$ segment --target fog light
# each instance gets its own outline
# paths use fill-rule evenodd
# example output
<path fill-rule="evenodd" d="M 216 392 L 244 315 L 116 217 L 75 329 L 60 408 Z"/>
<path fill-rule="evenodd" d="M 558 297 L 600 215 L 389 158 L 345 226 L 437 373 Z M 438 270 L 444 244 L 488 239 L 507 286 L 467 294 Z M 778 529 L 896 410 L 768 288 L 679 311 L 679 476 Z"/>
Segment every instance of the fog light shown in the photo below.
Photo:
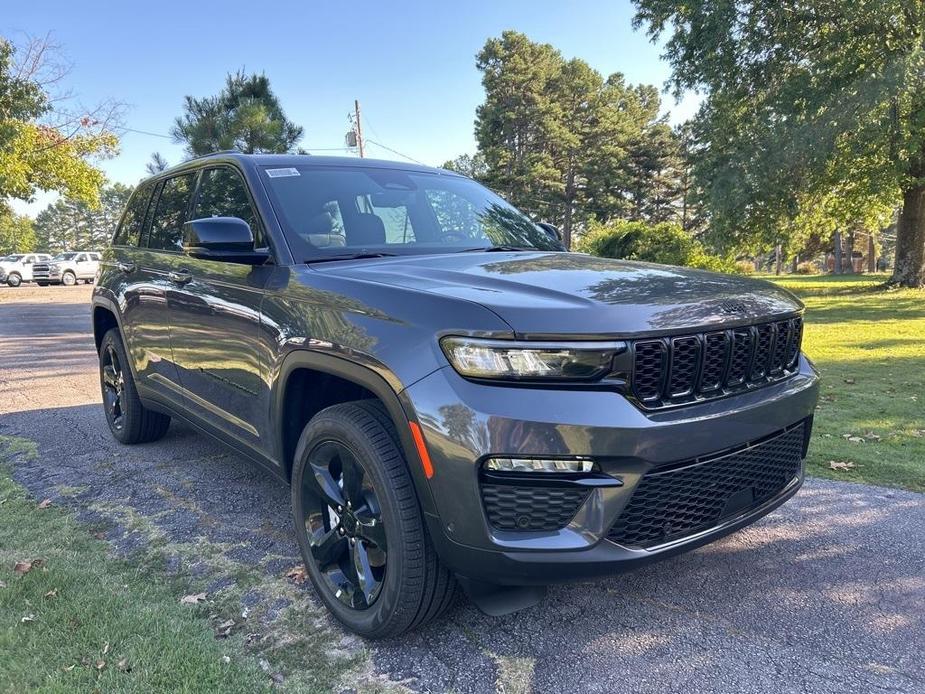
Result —
<path fill-rule="evenodd" d="M 499 457 L 486 460 L 483 467 L 487 470 L 506 472 L 555 473 L 585 473 L 592 472 L 595 468 L 594 461 L 585 459 L 548 459 Z"/>

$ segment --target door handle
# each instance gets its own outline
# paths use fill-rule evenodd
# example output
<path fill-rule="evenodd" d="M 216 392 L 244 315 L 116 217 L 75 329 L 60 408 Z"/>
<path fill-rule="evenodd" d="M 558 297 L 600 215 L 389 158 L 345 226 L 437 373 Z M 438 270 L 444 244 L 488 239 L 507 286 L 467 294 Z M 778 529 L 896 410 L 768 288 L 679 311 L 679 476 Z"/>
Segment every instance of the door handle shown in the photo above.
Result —
<path fill-rule="evenodd" d="M 135 271 L 136 267 L 135 263 L 129 262 L 119 261 L 117 265 L 118 270 L 125 274 L 129 274 Z"/>
<path fill-rule="evenodd" d="M 168 273 L 168 279 L 172 282 L 181 286 L 186 284 L 191 281 L 192 277 L 189 271 L 183 269 L 176 271 L 172 271 Z"/>

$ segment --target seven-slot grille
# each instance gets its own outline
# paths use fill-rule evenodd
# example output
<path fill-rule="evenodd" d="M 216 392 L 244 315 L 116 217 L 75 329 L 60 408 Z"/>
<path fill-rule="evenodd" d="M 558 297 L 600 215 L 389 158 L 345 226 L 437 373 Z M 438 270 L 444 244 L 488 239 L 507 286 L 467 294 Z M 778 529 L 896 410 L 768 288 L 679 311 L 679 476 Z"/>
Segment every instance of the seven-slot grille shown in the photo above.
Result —
<path fill-rule="evenodd" d="M 632 387 L 633 396 L 646 408 L 655 408 L 722 396 L 741 388 L 765 384 L 793 374 L 797 367 L 802 331 L 802 318 L 797 318 L 732 329 L 660 339 L 639 340 L 634 343 Z"/>

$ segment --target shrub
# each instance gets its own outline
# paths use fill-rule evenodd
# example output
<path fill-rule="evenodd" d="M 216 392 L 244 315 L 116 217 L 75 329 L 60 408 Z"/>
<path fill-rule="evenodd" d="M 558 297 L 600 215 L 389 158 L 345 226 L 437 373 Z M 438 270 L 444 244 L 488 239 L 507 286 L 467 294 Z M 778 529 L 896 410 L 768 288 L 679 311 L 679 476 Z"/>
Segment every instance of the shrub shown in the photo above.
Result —
<path fill-rule="evenodd" d="M 723 272 L 737 272 L 737 267 L 731 259 L 709 254 L 701 243 L 686 233 L 679 225 L 667 222 L 652 224 L 622 220 L 615 220 L 605 224 L 592 221 L 587 230 L 576 242 L 574 250 L 601 257 L 626 259 L 698 268 Z"/>
<path fill-rule="evenodd" d="M 755 266 L 753 261 L 748 260 L 736 260 L 735 263 L 735 271 L 740 274 L 753 274 L 755 270 Z"/>
<path fill-rule="evenodd" d="M 819 270 L 815 263 L 808 261 L 803 261 L 798 264 L 796 268 L 796 274 L 804 275 L 808 275 L 817 274 Z"/>

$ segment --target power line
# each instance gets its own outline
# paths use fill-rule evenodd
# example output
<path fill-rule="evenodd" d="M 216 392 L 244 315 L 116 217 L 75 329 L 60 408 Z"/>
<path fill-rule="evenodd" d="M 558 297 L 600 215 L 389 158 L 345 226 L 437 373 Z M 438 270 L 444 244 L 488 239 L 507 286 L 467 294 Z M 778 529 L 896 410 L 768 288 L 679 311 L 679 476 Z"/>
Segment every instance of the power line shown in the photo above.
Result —
<path fill-rule="evenodd" d="M 420 161 L 389 147 L 382 144 L 378 142 L 367 138 L 365 141 L 366 143 L 375 145 L 397 155 L 423 166 L 427 165 Z"/>
<path fill-rule="evenodd" d="M 130 132 L 140 134 L 172 140 L 172 136 L 153 132 L 135 129 L 124 127 L 118 129 L 124 132 Z"/>

